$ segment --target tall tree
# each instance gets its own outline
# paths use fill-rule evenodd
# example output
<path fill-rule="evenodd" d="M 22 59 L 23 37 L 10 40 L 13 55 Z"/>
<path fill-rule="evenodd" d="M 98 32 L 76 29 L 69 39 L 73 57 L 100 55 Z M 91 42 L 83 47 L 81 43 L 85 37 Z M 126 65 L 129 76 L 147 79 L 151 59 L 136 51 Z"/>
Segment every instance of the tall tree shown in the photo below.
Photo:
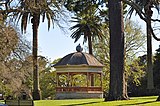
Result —
<path fill-rule="evenodd" d="M 152 43 L 151 32 L 149 27 L 151 24 L 151 20 L 152 12 L 151 8 L 150 1 L 144 1 L 140 0 L 140 1 L 135 0 L 135 4 L 136 3 L 140 6 L 142 7 L 140 8 L 145 10 L 146 18 L 148 22 L 146 23 L 147 29 L 146 27 L 147 35 L 147 77 L 148 75 L 147 80 L 147 87 L 148 89 L 152 89 L 154 88 L 153 77 L 153 73 L 152 58 Z M 133 11 L 133 8 L 131 8 L 130 11 L 131 15 Z"/>
<path fill-rule="evenodd" d="M 37 59 L 38 45 L 38 29 L 40 21 L 40 16 L 42 13 L 43 21 L 44 21 L 46 15 L 48 22 L 48 30 L 50 27 L 50 21 L 52 21 L 54 25 L 54 20 L 57 13 L 55 12 L 59 10 L 57 9 L 60 9 L 60 4 L 56 1 L 51 1 L 41 0 L 39 1 L 35 0 L 33 1 L 26 1 L 22 2 L 24 5 L 24 10 L 31 10 L 31 13 L 29 12 L 19 15 L 22 17 L 22 21 L 21 25 L 22 29 L 26 30 L 28 17 L 32 17 L 31 21 L 32 25 L 33 33 L 33 47 L 32 51 L 33 49 L 32 55 L 33 53 L 33 77 L 34 81 L 33 86 L 33 98 L 34 100 L 38 100 L 41 99 L 41 96 L 39 84 L 39 75 Z M 54 9 L 56 10 L 51 10 Z"/>
<path fill-rule="evenodd" d="M 108 97 L 105 98 L 105 101 L 110 100 L 117 100 L 128 99 L 127 93 L 125 87 L 125 82 L 124 65 L 124 34 L 123 17 L 123 13 L 122 4 L 121 0 L 110 0 L 108 1 L 109 11 L 109 20 L 110 38 L 110 78 L 109 93 Z"/>
<path fill-rule="evenodd" d="M 159 5 L 160 1 L 158 0 L 135 0 L 140 3 L 142 4 L 140 5 L 139 6 L 136 2 L 127 0 L 122 0 L 125 2 L 130 5 L 133 9 L 135 9 L 141 19 L 145 21 L 147 24 L 147 28 L 148 26 L 147 30 L 149 27 L 149 31 L 148 32 L 152 34 L 153 38 L 158 41 L 160 41 L 160 37 L 159 39 L 155 34 L 152 26 L 151 25 L 150 20 L 154 22 L 160 22 L 160 20 L 158 19 L 154 19 L 151 17 L 152 13 L 151 8 L 154 7 L 158 10 L 158 14 L 159 12 Z M 145 12 L 147 12 L 150 14 L 145 14 L 142 10 L 144 7 L 144 3 L 146 7 L 145 10 Z M 157 99 L 157 101 L 160 101 L 160 93 L 159 96 Z M 151 38 L 150 36 L 147 37 Z M 150 42 L 149 44 L 151 44 Z M 149 40 L 148 41 L 149 43 Z M 150 58 L 151 60 L 151 57 Z M 153 84 L 153 81 L 152 82 Z"/>
<path fill-rule="evenodd" d="M 148 89 L 152 89 L 154 88 L 153 77 L 153 72 L 152 57 L 152 39 L 151 35 L 152 36 L 157 40 L 159 41 L 160 39 L 156 37 L 153 31 L 153 28 L 151 26 L 151 21 L 160 21 L 157 19 L 152 19 L 152 17 L 153 11 L 150 9 L 155 8 L 159 11 L 160 7 L 159 9 L 159 3 L 160 1 L 158 0 L 135 0 L 131 1 L 127 0 L 123 0 L 123 1 L 131 6 L 131 8 L 129 12 L 130 13 L 132 14 L 135 9 L 136 11 L 140 17 L 140 18 L 146 22 L 146 26 L 147 38 L 147 77 L 148 75 L 147 80 L 147 87 Z"/>
<path fill-rule="evenodd" d="M 31 19 L 32 26 L 33 32 L 33 53 L 32 51 L 33 57 L 33 77 L 34 81 L 33 88 L 33 98 L 34 100 L 38 100 L 41 99 L 39 85 L 39 75 L 37 62 L 38 40 L 38 29 L 40 21 L 40 16 L 42 16 L 42 22 L 44 22 L 45 18 L 47 18 L 48 24 L 48 30 L 50 27 L 51 21 L 54 25 L 55 21 L 55 20 L 59 21 L 59 19 L 57 19 L 57 15 L 61 15 L 61 10 L 60 12 L 61 6 L 61 2 L 62 4 L 63 0 L 62 1 L 48 0 L 18 0 L 17 2 L 13 3 L 15 1 L 11 0 L 7 0 L 1 3 L 5 5 L 4 6 L 0 12 L 4 17 L 9 15 L 11 12 L 11 15 L 18 16 L 18 22 L 20 18 L 21 20 L 21 28 L 22 32 L 25 31 L 26 31 L 27 25 L 29 20 Z M 61 16 L 58 17 L 61 18 Z M 18 4 L 15 4 L 16 3 Z"/>
<path fill-rule="evenodd" d="M 152 41 L 151 32 L 149 27 L 151 26 L 151 21 L 152 13 L 153 13 L 151 9 L 152 5 L 151 6 L 151 1 L 149 0 L 149 3 L 145 5 L 145 9 L 144 7 L 145 12 L 147 15 L 147 21 L 149 22 L 146 23 L 147 37 L 147 88 L 150 89 L 154 89 L 153 74 L 153 69 L 152 54 Z"/>

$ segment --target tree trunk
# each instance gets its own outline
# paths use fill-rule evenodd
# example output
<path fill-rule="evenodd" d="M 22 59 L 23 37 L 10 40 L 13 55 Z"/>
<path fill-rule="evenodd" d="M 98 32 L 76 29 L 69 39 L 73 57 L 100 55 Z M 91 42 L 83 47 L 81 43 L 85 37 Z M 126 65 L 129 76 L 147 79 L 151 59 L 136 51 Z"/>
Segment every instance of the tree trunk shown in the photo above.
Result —
<path fill-rule="evenodd" d="M 41 95 L 39 85 L 39 74 L 38 67 L 37 58 L 38 44 L 38 27 L 39 21 L 38 23 L 39 19 L 37 15 L 38 14 L 34 14 L 34 15 L 31 21 L 32 21 L 33 35 L 33 53 L 32 51 L 33 55 L 33 99 L 36 100 L 40 100 L 41 99 Z"/>
<path fill-rule="evenodd" d="M 88 42 L 89 54 L 93 55 L 92 46 L 92 39 L 90 34 L 88 32 Z M 95 76 L 91 75 L 91 86 L 94 86 L 94 77 Z"/>
<path fill-rule="evenodd" d="M 109 93 L 108 97 L 105 98 L 105 101 L 110 100 L 119 100 L 128 99 L 127 92 L 127 90 L 125 86 L 126 84 L 125 80 L 124 67 L 124 33 L 123 16 L 123 9 L 121 0 L 109 0 L 108 4 L 109 6 L 109 20 L 110 38 L 110 78 Z"/>
<path fill-rule="evenodd" d="M 147 33 L 147 89 L 154 89 L 153 75 L 153 71 L 152 58 L 152 40 L 150 28 L 149 28 L 151 24 L 151 20 L 152 12 L 150 3 L 148 3 L 145 7 L 145 12 L 147 15 L 147 21 L 149 22 L 146 23 L 147 29 L 146 27 Z"/>
<path fill-rule="evenodd" d="M 92 48 L 92 44 L 91 35 L 88 35 L 88 42 L 89 54 L 93 55 Z"/>

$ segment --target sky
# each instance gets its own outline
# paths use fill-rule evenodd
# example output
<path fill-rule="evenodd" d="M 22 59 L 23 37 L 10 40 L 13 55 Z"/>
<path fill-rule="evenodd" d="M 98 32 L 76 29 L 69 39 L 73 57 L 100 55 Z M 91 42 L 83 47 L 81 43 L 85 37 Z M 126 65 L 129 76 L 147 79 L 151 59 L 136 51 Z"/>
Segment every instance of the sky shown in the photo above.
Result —
<path fill-rule="evenodd" d="M 83 39 L 81 38 L 75 43 L 74 44 L 74 39 L 73 39 L 70 37 L 71 33 L 69 30 L 67 31 L 64 31 L 57 26 L 55 26 L 53 30 L 52 26 L 48 32 L 47 22 L 43 22 L 45 23 L 41 23 L 39 27 L 38 38 L 38 55 L 40 55 L 44 56 L 52 61 L 58 58 L 61 58 L 70 53 L 75 52 L 76 52 L 76 47 L 79 43 L 83 47 L 86 45 L 83 45 Z M 32 41 L 32 29 L 31 24 L 28 24 L 27 30 L 27 34 L 26 35 L 28 40 L 31 41 Z M 67 28 L 66 28 L 66 30 L 69 29 Z M 84 49 L 83 51 L 85 51 Z"/>
<path fill-rule="evenodd" d="M 83 44 L 83 38 L 82 38 L 75 43 L 74 44 L 74 39 L 73 39 L 70 37 L 71 33 L 69 30 L 66 32 L 62 31 L 59 27 L 55 26 L 53 30 L 52 26 L 48 32 L 47 23 L 48 22 L 43 22 L 45 23 L 41 23 L 39 27 L 38 40 L 38 55 L 40 55 L 44 56 L 52 61 L 58 58 L 61 58 L 70 53 L 75 52 L 76 52 L 76 47 L 79 43 L 84 48 L 86 45 Z M 132 20 L 137 21 L 142 28 L 142 29 L 145 34 L 145 23 L 140 19 L 139 18 L 137 14 L 136 18 L 134 15 L 132 18 Z M 27 28 L 27 32 L 26 37 L 27 35 L 28 40 L 32 41 L 32 33 L 31 24 L 29 24 Z M 152 50 L 154 54 L 155 52 L 155 50 L 158 49 L 160 43 L 154 40 L 152 42 Z M 83 50 L 83 52 L 88 52 L 87 50 Z M 157 15 L 154 15 L 154 17 L 157 17 Z"/>

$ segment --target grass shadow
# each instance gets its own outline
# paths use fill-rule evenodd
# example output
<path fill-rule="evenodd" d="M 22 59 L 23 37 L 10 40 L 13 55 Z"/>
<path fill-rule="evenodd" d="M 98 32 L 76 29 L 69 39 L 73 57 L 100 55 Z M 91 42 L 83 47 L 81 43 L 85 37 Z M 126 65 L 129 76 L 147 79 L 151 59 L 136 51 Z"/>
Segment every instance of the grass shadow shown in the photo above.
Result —
<path fill-rule="evenodd" d="M 63 106 L 78 106 L 90 104 L 100 103 L 100 101 L 98 102 L 89 102 L 76 104 L 70 104 L 66 105 L 68 104 L 64 105 L 60 105 Z"/>
<path fill-rule="evenodd" d="M 135 105 L 139 105 L 151 103 L 157 102 L 155 100 L 154 101 L 150 101 L 137 103 L 129 104 L 122 104 L 117 106 L 128 106 Z"/>

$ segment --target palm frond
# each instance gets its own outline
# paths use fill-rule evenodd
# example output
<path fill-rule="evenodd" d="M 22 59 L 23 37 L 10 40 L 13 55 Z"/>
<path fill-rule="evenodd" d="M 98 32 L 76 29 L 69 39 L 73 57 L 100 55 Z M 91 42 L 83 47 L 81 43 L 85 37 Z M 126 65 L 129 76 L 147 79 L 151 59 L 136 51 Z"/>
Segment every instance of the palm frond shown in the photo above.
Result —
<path fill-rule="evenodd" d="M 44 11 L 42 14 L 42 22 L 44 22 L 46 16 Z"/>
<path fill-rule="evenodd" d="M 28 24 L 27 21 L 28 23 L 28 18 L 29 14 L 28 13 L 24 13 L 22 16 L 21 23 L 21 30 L 23 34 L 23 31 L 26 32 L 27 24 Z"/>
<path fill-rule="evenodd" d="M 73 26 L 68 29 L 73 30 L 77 28 L 77 29 L 81 27 L 83 25 L 79 24 L 77 24 Z"/>
<path fill-rule="evenodd" d="M 127 17 L 129 16 L 129 20 L 130 19 L 134 11 L 134 8 L 130 7 L 128 10 L 126 18 Z"/>
<path fill-rule="evenodd" d="M 148 3 L 150 3 L 152 7 L 156 8 L 156 9 L 158 12 L 159 14 L 160 8 L 160 1 L 158 0 L 150 0 L 152 1 L 146 0 L 133 0 L 133 3 L 135 3 L 141 11 L 143 10 Z M 128 16 L 129 14 L 129 19 L 134 11 L 134 8 L 132 7 L 130 7 L 128 12 L 127 15 Z"/>
<path fill-rule="evenodd" d="M 98 36 L 99 39 L 102 39 L 103 33 L 101 25 L 101 20 L 97 13 L 95 9 L 93 9 L 89 6 L 87 10 L 82 12 L 83 13 L 78 14 L 76 17 L 72 17 L 72 21 L 71 19 L 70 22 L 77 23 L 75 25 L 69 28 L 69 29 L 73 31 L 73 33 L 71 35 L 72 39 L 75 39 L 75 42 L 78 41 L 81 36 L 83 36 L 83 43 L 87 42 L 89 40 L 88 45 L 90 45 L 89 47 L 90 49 L 92 48 L 91 45 L 92 42 L 88 39 L 91 37 L 91 39 L 95 37 L 96 36 Z"/>
<path fill-rule="evenodd" d="M 71 38 L 76 40 L 73 42 L 77 42 L 81 36 L 82 34 L 81 29 L 79 29 L 75 30 L 71 35 Z"/>
<path fill-rule="evenodd" d="M 50 28 L 50 20 L 51 18 L 49 14 L 47 12 L 46 15 L 48 23 L 48 31 Z"/>

